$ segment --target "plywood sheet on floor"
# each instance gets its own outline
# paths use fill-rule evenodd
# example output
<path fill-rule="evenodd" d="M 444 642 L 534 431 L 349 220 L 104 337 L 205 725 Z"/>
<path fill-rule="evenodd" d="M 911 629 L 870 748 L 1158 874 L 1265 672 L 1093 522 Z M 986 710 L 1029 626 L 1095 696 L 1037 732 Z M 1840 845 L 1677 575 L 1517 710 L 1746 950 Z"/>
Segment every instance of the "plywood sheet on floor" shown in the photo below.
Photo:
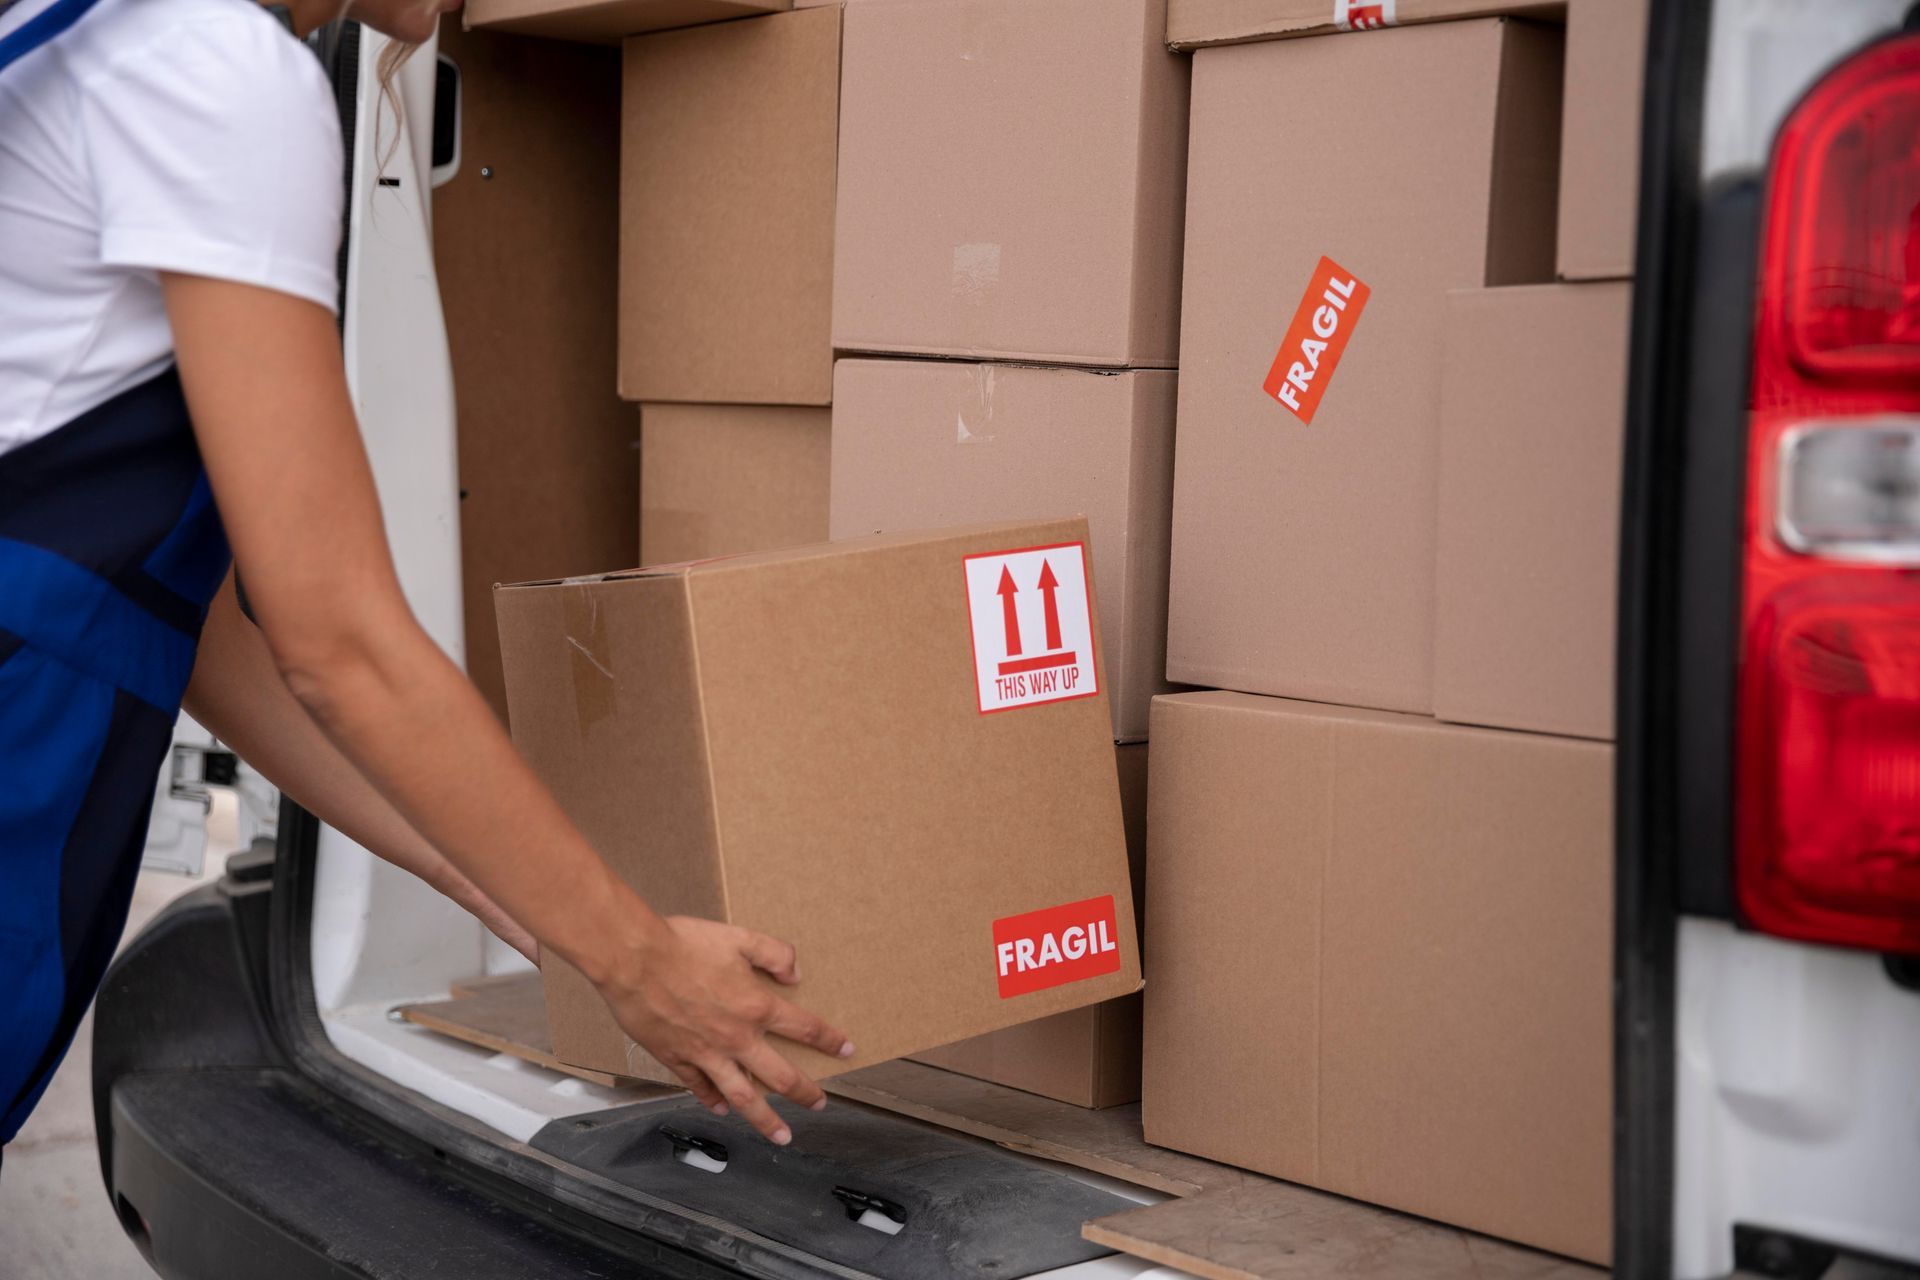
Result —
<path fill-rule="evenodd" d="M 473 980 L 461 985 L 453 999 L 401 1006 L 398 1010 L 405 1019 L 444 1035 L 497 1052 L 503 1053 L 607 1087 L 631 1087 L 650 1096 L 664 1096 L 679 1091 L 566 1064 L 554 1057 L 539 974 L 520 974 Z"/>
<path fill-rule="evenodd" d="M 1084 1238 L 1160 1265 L 1175 1267 L 1210 1280 L 1277 1280 L 1359 1273 L 1375 1280 L 1597 1280 L 1607 1273 L 1591 1266 L 1288 1183 L 1274 1182 L 1220 1188 L 1190 1199 L 1173 1200 L 1091 1221 L 1083 1228 Z"/>
<path fill-rule="evenodd" d="M 1175 1196 L 1190 1196 L 1213 1188 L 1263 1184 L 1270 1181 L 1263 1176 L 1145 1144 L 1138 1104 L 1094 1110 L 1052 1100 L 913 1062 L 899 1061 L 869 1067 L 823 1082 L 829 1093 L 995 1142 L 1006 1148 L 1065 1163 Z"/>

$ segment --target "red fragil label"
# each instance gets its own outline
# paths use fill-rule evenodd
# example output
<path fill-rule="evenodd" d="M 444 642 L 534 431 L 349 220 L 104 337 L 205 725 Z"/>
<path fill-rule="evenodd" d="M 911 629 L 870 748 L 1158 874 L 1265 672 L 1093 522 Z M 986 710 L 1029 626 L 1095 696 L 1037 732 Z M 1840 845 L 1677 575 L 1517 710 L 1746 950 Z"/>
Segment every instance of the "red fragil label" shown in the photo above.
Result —
<path fill-rule="evenodd" d="M 1003 999 L 1119 971 L 1121 962 L 1114 897 L 1109 895 L 999 919 L 992 926 L 1000 994 Z"/>
<path fill-rule="evenodd" d="M 1295 414 L 1304 425 L 1310 423 L 1371 292 L 1369 288 L 1326 256 L 1321 258 L 1262 386 L 1265 393 Z"/>

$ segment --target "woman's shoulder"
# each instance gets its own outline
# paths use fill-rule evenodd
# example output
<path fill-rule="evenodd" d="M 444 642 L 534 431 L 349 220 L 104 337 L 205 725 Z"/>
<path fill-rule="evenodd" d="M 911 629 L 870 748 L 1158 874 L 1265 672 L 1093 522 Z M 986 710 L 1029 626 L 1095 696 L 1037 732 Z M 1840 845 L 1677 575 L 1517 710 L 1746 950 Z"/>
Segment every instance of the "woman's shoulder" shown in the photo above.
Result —
<path fill-rule="evenodd" d="M 97 8 L 74 27 L 60 43 L 64 62 L 83 88 L 132 76 L 143 79 L 167 68 L 178 68 L 182 74 L 214 77 L 204 88 L 218 92 L 224 89 L 244 102 L 266 95 L 327 96 L 326 80 L 316 58 L 255 0 L 98 0 Z"/>

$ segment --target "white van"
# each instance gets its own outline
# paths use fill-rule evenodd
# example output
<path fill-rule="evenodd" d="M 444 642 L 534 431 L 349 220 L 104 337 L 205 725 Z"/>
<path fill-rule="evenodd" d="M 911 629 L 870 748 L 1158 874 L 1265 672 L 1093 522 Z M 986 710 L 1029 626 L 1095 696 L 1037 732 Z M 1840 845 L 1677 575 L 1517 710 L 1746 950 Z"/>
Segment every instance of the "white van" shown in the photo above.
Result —
<path fill-rule="evenodd" d="M 1630 1277 L 1920 1277 L 1920 40 L 1908 0 L 1654 0 L 1649 37 L 1618 606 L 1615 1269 Z M 1169 1278 L 1183 1273 L 1085 1246 L 1077 1228 L 1092 1209 L 1151 1200 L 1154 1194 L 875 1111 L 841 1107 L 831 1141 L 781 1174 L 691 1141 L 662 1156 L 629 1141 L 639 1106 L 617 1092 L 435 1036 L 389 1015 L 476 973 L 523 966 L 460 910 L 287 805 L 274 854 L 238 855 L 223 881 L 181 899 L 127 947 L 99 994 L 93 1062 L 102 1174 L 127 1231 L 163 1276 L 620 1276 Z M 404 585 L 425 626 L 457 656 L 464 632 L 453 404 L 470 393 L 451 374 L 430 230 L 432 183 L 490 159 L 460 152 L 460 75 L 424 50 L 402 76 L 407 135 L 377 138 L 379 38 L 348 27 L 321 34 L 352 145 L 343 342 Z M 1778 486 L 1798 592 L 1790 608 L 1748 611 L 1748 482 Z M 1479 1276 L 1482 1258 L 1448 1232 L 1427 1256 L 1345 1254 L 1354 1276 Z M 722 1166 L 699 1209 L 660 1193 L 655 1159 Z M 1877 269 L 1900 302 L 1885 314 L 1850 310 L 1832 282 Z M 1501 1275 L 1573 1275 L 1580 1265 L 1513 1250 Z M 495 295 L 512 293 L 510 246 L 462 259 L 505 274 Z M 1306 1274 L 1278 1255 L 1257 1274 Z M 1840 439 L 1827 423 L 1877 419 Z"/>

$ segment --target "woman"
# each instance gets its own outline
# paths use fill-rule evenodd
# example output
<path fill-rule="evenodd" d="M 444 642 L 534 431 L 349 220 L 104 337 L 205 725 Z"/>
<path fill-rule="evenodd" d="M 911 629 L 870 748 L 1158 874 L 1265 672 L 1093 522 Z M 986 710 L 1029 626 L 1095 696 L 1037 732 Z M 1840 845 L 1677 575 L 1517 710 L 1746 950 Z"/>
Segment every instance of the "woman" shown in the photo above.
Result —
<path fill-rule="evenodd" d="M 846 1035 L 770 991 L 754 974 L 798 982 L 792 947 L 734 926 L 655 914 L 601 861 L 518 757 L 482 699 L 415 622 L 399 590 L 345 380 L 334 314 L 344 158 L 330 91 L 316 60 L 261 6 L 242 0 L 0 0 L 0 1109 L 0 1144 L 14 1136 L 64 1052 L 122 931 L 157 771 L 180 703 L 299 802 L 373 851 L 428 880 L 530 954 L 535 940 L 591 978 L 621 1025 L 718 1114 L 732 1106 L 776 1144 L 791 1139 L 760 1089 L 818 1108 L 825 1096 L 769 1043 L 775 1036 L 850 1057 Z M 402 42 L 427 40 L 447 0 L 352 0 L 344 13 Z M 302 35 L 342 15 L 341 0 L 292 0 L 291 27 Z M 228 548 L 243 574 L 251 623 L 237 602 Z"/>

